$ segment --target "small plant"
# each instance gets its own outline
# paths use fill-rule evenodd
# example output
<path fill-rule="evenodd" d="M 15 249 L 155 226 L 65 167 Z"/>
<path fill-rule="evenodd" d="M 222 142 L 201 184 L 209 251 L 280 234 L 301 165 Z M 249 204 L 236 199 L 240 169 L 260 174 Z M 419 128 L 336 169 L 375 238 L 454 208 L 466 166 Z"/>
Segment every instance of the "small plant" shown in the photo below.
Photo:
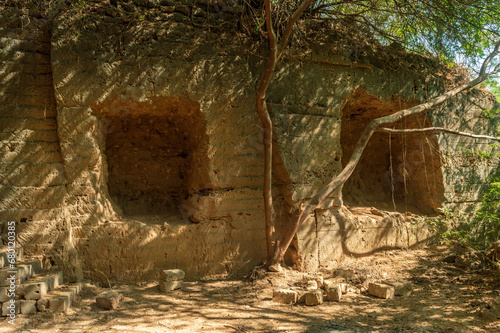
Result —
<path fill-rule="evenodd" d="M 467 214 L 460 210 L 456 213 L 449 209 L 444 208 L 440 209 L 443 216 L 439 218 L 437 223 L 440 227 L 435 231 L 440 233 L 441 237 L 441 243 L 449 244 L 452 241 L 457 241 L 467 243 L 468 241 L 468 235 Z"/>
<path fill-rule="evenodd" d="M 499 111 L 498 109 L 494 109 L 492 110 L 483 110 L 483 115 L 488 119 L 491 121 L 497 118 L 499 113 Z"/>
<path fill-rule="evenodd" d="M 488 152 L 480 151 L 476 151 L 477 156 L 478 156 L 483 159 L 490 159 L 500 154 L 496 152 Z"/>
<path fill-rule="evenodd" d="M 481 206 L 474 215 L 472 219 L 468 219 L 466 213 L 460 211 L 457 213 L 447 209 L 441 209 L 443 216 L 431 225 L 435 227 L 432 231 L 441 233 L 441 242 L 446 244 L 452 241 L 458 241 L 469 245 L 477 249 L 484 250 L 488 249 L 492 243 L 500 239 L 500 177 L 494 177 L 491 181 L 489 190 L 483 197 Z"/>
<path fill-rule="evenodd" d="M 471 222 L 471 226 L 473 229 L 475 237 L 472 238 L 474 245 L 480 248 L 484 249 L 488 248 L 490 244 L 500 239 L 500 177 L 495 177 L 490 184 L 490 190 L 484 195 L 481 206 L 473 220 Z"/>
<path fill-rule="evenodd" d="M 490 159 L 499 155 L 500 155 L 500 153 L 496 152 L 488 152 L 480 150 L 474 150 L 460 146 L 456 147 L 463 152 L 465 154 L 471 155 L 475 155 L 480 158 L 483 159 Z M 497 144 L 491 144 L 490 147 L 494 148 L 500 146 Z"/>

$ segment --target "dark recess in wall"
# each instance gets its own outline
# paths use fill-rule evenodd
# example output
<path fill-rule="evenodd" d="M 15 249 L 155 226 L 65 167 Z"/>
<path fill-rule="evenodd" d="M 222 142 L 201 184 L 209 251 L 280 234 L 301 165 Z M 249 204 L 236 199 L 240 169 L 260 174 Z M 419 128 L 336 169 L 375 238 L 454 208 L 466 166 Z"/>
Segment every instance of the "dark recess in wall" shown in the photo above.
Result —
<path fill-rule="evenodd" d="M 191 101 L 172 98 L 157 98 L 150 102 L 139 102 L 134 100 L 118 98 L 108 102 L 99 108 L 106 139 L 105 152 L 108 168 L 108 189 L 111 197 L 122 210 L 125 215 L 163 214 L 176 211 L 190 193 L 198 188 L 196 181 L 200 179 L 197 174 L 200 168 L 200 148 L 206 146 L 204 135 L 205 126 L 197 103 Z"/>
<path fill-rule="evenodd" d="M 441 157 L 436 136 L 432 133 L 400 134 L 375 133 L 370 140 L 356 169 L 344 187 L 343 193 L 346 204 L 374 206 L 382 209 L 393 210 L 395 205 L 397 211 L 410 211 L 416 213 L 435 214 L 444 200 L 443 176 L 441 169 Z M 372 119 L 391 114 L 399 110 L 418 104 L 418 101 L 404 101 L 395 97 L 389 101 L 380 100 L 362 89 L 358 89 L 344 107 L 342 121 L 341 142 L 343 154 L 342 164 L 345 166 L 361 133 Z M 432 126 L 430 121 L 425 114 L 419 114 L 404 119 L 387 127 L 404 128 L 419 128 Z"/>

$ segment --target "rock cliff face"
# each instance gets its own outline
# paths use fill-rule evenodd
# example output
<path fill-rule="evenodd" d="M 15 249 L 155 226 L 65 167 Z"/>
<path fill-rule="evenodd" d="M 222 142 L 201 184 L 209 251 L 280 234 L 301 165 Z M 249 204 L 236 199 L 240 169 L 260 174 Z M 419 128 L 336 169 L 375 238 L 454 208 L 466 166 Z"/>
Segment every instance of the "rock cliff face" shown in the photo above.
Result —
<path fill-rule="evenodd" d="M 217 8 L 206 5 L 186 5 L 184 1 L 125 1 L 118 6 L 90 1 L 84 5 L 46 11 L 33 7 L 6 6 L 1 12 L 0 35 L 2 68 L 0 74 L 2 160 L 0 164 L 0 220 L 17 220 L 19 239 L 31 253 L 45 254 L 55 265 L 65 263 L 67 277 L 128 282 L 157 278 L 163 268 L 182 268 L 189 278 L 242 273 L 265 258 L 265 239 L 262 200 L 262 132 L 254 104 L 254 94 L 266 54 L 266 45 L 242 32 L 247 25 L 235 16 L 240 7 Z M 374 117 L 390 113 L 441 93 L 452 80 L 431 74 L 437 72 L 450 74 L 431 61 L 379 46 L 349 44 L 349 29 L 340 25 L 335 33 L 325 34 L 319 42 L 305 39 L 279 66 L 268 96 L 276 129 L 275 179 L 275 209 L 280 227 L 286 227 L 288 212 L 339 173 L 364 125 Z M 496 168 L 496 161 L 466 160 L 458 146 L 490 148 L 473 140 L 433 134 L 398 136 L 378 133 L 372 140 L 360 166 L 343 191 L 348 205 L 431 214 L 443 206 L 455 207 L 477 202 L 486 177 Z M 378 210 L 334 209 L 332 201 L 303 224 L 288 259 L 305 269 L 332 265 L 344 255 L 365 254 L 380 248 L 407 247 L 426 238 L 425 228 L 408 229 L 411 218 L 398 213 L 386 214 Z M 495 100 L 486 92 L 474 90 L 437 109 L 395 125 L 408 128 L 438 125 L 481 133 L 494 133 L 487 118 L 480 118 L 483 109 L 491 109 Z M 316 30 L 333 30 L 320 22 L 312 22 Z"/>

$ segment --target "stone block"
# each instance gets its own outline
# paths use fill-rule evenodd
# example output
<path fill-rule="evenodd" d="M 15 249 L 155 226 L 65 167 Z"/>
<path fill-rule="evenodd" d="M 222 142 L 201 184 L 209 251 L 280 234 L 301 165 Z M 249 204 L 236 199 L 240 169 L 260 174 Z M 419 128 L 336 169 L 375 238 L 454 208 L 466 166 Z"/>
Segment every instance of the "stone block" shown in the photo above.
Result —
<path fill-rule="evenodd" d="M 17 300 L 13 301 L 9 300 L 9 301 L 3 303 L 2 306 L 2 316 L 5 317 L 9 315 L 10 314 L 19 314 L 20 312 L 20 300 Z"/>
<path fill-rule="evenodd" d="M 333 301 L 340 302 L 342 295 L 342 291 L 340 285 L 337 285 L 333 287 L 326 290 L 326 299 L 329 301 Z"/>
<path fill-rule="evenodd" d="M 307 286 L 307 283 L 312 280 L 316 281 L 317 285 L 317 288 L 321 288 L 323 287 L 324 279 L 322 275 L 318 274 L 304 274 L 302 277 L 302 282 L 304 286 Z"/>
<path fill-rule="evenodd" d="M 17 271 L 18 279 L 22 282 L 23 282 L 27 280 L 33 276 L 33 269 L 32 265 L 28 264 L 27 265 L 23 264 L 17 266 Z"/>
<path fill-rule="evenodd" d="M 47 299 L 41 299 L 37 301 L 36 306 L 38 311 L 43 312 L 48 311 L 49 309 L 49 300 Z"/>
<path fill-rule="evenodd" d="M 8 270 L 4 267 L 0 272 L 0 286 L 5 287 L 7 287 L 11 285 L 11 281 L 15 282 L 14 283 L 14 284 L 19 285 L 22 281 L 19 275 L 17 270 L 14 270 L 15 273 L 9 273 L 13 271 Z"/>
<path fill-rule="evenodd" d="M 74 285 L 68 286 L 62 286 L 48 295 L 54 298 L 48 299 L 41 299 L 37 301 L 37 307 L 38 311 L 50 311 L 56 313 L 61 312 L 65 312 L 69 308 L 76 298 L 76 295 L 80 292 L 83 284 L 79 283 Z"/>
<path fill-rule="evenodd" d="M 394 296 L 394 287 L 385 284 L 379 283 L 369 283 L 368 292 L 369 294 L 380 298 L 387 299 L 392 299 Z"/>
<path fill-rule="evenodd" d="M 99 307 L 106 309 L 114 309 L 119 308 L 123 299 L 123 295 L 119 293 L 110 291 L 106 291 L 99 294 L 96 298 L 96 302 Z"/>
<path fill-rule="evenodd" d="M 63 284 L 63 272 L 61 271 L 55 271 L 45 275 L 36 278 L 37 283 L 38 282 L 42 282 L 46 284 L 47 286 L 47 290 L 49 291 L 54 290 L 58 287 Z"/>
<path fill-rule="evenodd" d="M 17 279 L 17 269 L 11 269 L 7 267 L 3 267 L 5 268 L 0 269 L 0 282 L 5 282 L 3 281 L 15 274 Z"/>
<path fill-rule="evenodd" d="M 159 285 L 159 289 L 164 292 L 172 291 L 173 290 L 180 289 L 183 281 L 166 281 L 160 280 Z"/>
<path fill-rule="evenodd" d="M 341 277 L 337 278 L 328 279 L 324 280 L 324 283 L 323 288 L 326 290 L 331 288 L 342 283 L 345 284 L 346 282 L 345 278 Z"/>
<path fill-rule="evenodd" d="M 329 279 L 324 281 L 324 289 L 326 290 L 334 288 L 339 287 L 343 295 L 348 293 L 349 285 L 350 284 L 345 283 L 345 279 L 343 278 L 332 278 L 334 279 Z"/>
<path fill-rule="evenodd" d="M 0 283 L 6 281 L 4 281 L 5 279 L 13 274 L 12 271 L 14 271 L 16 276 L 16 282 L 17 280 L 20 284 L 21 283 L 32 277 L 35 271 L 34 272 L 33 266 L 30 262 L 30 264 L 22 264 L 16 263 L 17 266 L 13 269 L 6 267 L 0 269 L 0 279 L 1 279 Z M 37 267 L 38 267 L 36 263 L 35 265 Z M 5 285 L 7 284 L 2 284 Z"/>
<path fill-rule="evenodd" d="M 388 285 L 394 287 L 394 295 L 397 296 L 406 296 L 410 295 L 413 290 L 413 286 L 411 282 L 402 280 L 398 280 L 388 279 L 389 280 L 384 280 L 383 283 Z"/>
<path fill-rule="evenodd" d="M 17 261 L 19 261 L 23 260 L 24 256 L 24 248 L 22 247 L 16 249 L 16 257 Z"/>
<path fill-rule="evenodd" d="M 340 283 L 342 284 L 339 284 L 342 294 L 347 294 L 349 290 L 349 284 L 345 283 Z"/>
<path fill-rule="evenodd" d="M 302 289 L 298 289 L 297 292 L 297 303 L 300 304 L 305 304 L 305 297 L 307 293 L 308 292 Z"/>
<path fill-rule="evenodd" d="M 45 297 L 48 291 L 47 285 L 46 283 L 42 281 L 43 282 L 30 283 L 24 284 L 20 286 L 19 287 L 19 294 L 26 300 L 37 300 Z"/>
<path fill-rule="evenodd" d="M 37 312 L 37 301 L 35 300 L 21 300 L 20 303 L 20 312 L 23 314 L 33 314 Z"/>
<path fill-rule="evenodd" d="M 56 288 L 64 283 L 63 275 L 63 271 L 55 271 L 57 272 L 53 272 L 51 283 L 49 286 L 49 290 L 52 290 Z"/>
<path fill-rule="evenodd" d="M 28 264 L 32 266 L 32 270 L 33 274 L 37 274 L 41 272 L 43 267 L 43 265 L 42 260 L 36 260 L 31 262 Z"/>
<path fill-rule="evenodd" d="M 12 297 L 9 297 L 9 291 L 10 287 L 4 286 L 6 287 L 0 287 L 0 303 L 1 303 L 9 301 Z M 16 293 L 17 295 L 18 286 L 16 286 Z"/>
<path fill-rule="evenodd" d="M 167 270 L 163 270 L 161 273 L 161 280 L 166 281 L 181 281 L 183 280 L 185 276 L 185 272 L 181 269 L 171 269 Z"/>
<path fill-rule="evenodd" d="M 309 306 L 313 306 L 318 305 L 323 303 L 323 295 L 321 290 L 316 290 L 312 291 L 308 291 L 305 295 L 305 304 Z"/>
<path fill-rule="evenodd" d="M 54 313 L 59 313 L 66 312 L 69 308 L 70 304 L 69 299 L 68 297 L 58 297 L 49 300 L 49 310 Z"/>
<path fill-rule="evenodd" d="M 273 301 L 278 303 L 287 304 L 293 304 L 297 303 L 298 295 L 297 291 L 293 290 L 285 289 L 277 289 L 273 290 Z"/>
<path fill-rule="evenodd" d="M 63 286 L 57 289 L 56 291 L 52 292 L 52 294 L 57 295 L 56 298 L 65 298 L 68 304 L 68 308 L 75 301 L 76 297 L 81 290 L 82 288 L 82 284 L 80 283 L 76 283 L 76 284 L 68 286 Z"/>
<path fill-rule="evenodd" d="M 314 290 L 318 289 L 318 284 L 315 280 L 311 280 L 307 282 L 306 287 L 307 290 Z"/>

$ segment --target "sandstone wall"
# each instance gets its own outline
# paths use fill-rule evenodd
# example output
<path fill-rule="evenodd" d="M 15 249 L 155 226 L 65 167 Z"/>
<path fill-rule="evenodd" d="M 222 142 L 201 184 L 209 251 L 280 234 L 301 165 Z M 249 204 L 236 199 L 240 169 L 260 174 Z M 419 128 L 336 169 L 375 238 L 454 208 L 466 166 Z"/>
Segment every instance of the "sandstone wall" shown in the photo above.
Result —
<path fill-rule="evenodd" d="M 448 209 L 460 210 L 470 215 L 481 201 L 483 196 L 489 189 L 489 179 L 498 174 L 498 147 L 492 146 L 495 142 L 458 136 L 449 134 L 439 134 L 438 139 L 443 161 L 443 168 L 445 192 L 445 198 L 443 206 Z M 494 96 L 483 91 L 473 90 L 464 98 L 455 98 L 434 111 L 432 117 L 435 125 L 451 129 L 473 133 L 480 133 L 493 136 L 498 136 L 498 122 L 496 117 L 491 116 L 490 111 L 500 108 Z"/>
<path fill-rule="evenodd" d="M 262 260 L 265 249 L 262 221 L 261 178 L 262 162 L 261 133 L 253 106 L 255 74 L 249 69 L 245 41 L 239 42 L 229 33 L 222 34 L 194 28 L 186 23 L 190 17 L 177 12 L 158 12 L 160 22 L 138 21 L 131 25 L 122 17 L 96 16 L 80 31 L 78 17 L 71 14 L 62 15 L 54 21 L 51 55 L 58 110 L 58 121 L 62 154 L 70 183 L 68 195 L 76 201 L 72 222 L 79 253 L 84 258 L 95 258 L 85 262 L 83 269 L 88 276 L 99 280 L 104 275 L 123 281 L 156 278 L 160 269 L 171 267 L 183 268 L 190 277 L 221 274 L 243 271 Z M 115 171 L 108 173 L 110 157 L 106 155 L 106 146 L 120 154 L 124 169 L 132 169 L 136 163 L 149 160 L 149 165 L 139 166 L 145 176 L 142 189 L 133 187 L 134 175 L 116 178 L 126 188 L 135 189 L 138 198 L 149 195 L 152 188 L 166 186 L 151 176 L 163 168 L 177 174 L 178 186 L 177 202 L 172 202 L 170 211 L 159 212 L 146 205 L 141 214 L 124 215 L 134 200 L 133 194 L 126 194 L 125 207 L 109 199 L 108 181 Z M 184 153 L 178 153 L 178 164 L 172 169 L 164 163 L 157 164 L 159 157 L 150 157 L 169 148 L 147 136 L 138 125 L 139 121 L 161 127 L 151 132 L 165 131 L 162 140 L 182 140 L 196 136 L 187 145 Z M 106 145 L 120 130 L 146 143 L 134 145 L 117 140 L 114 148 Z"/>
<path fill-rule="evenodd" d="M 19 221 L 21 240 L 33 253 L 44 254 L 54 264 L 66 266 L 65 274 L 75 279 L 85 276 L 95 280 L 129 282 L 156 279 L 161 269 L 177 267 L 185 270 L 189 278 L 243 273 L 266 257 L 262 197 L 262 131 L 254 104 L 255 89 L 266 55 L 265 44 L 240 33 L 239 23 L 231 11 L 186 6 L 180 1 L 145 1 L 114 6 L 92 0 L 85 7 L 73 6 L 38 21 L 24 22 L 15 6 L 3 12 L 1 43 L 5 45 L 1 60 L 5 64 L 1 92 L 7 106 L 2 112 L 2 170 L 0 218 Z M 444 85 L 423 60 L 389 49 L 371 50 L 360 47 L 355 59 L 345 52 L 345 37 L 326 35 L 323 43 L 308 43 L 306 56 L 303 47 L 280 64 L 268 94 L 276 131 L 274 165 L 275 210 L 281 228 L 288 224 L 287 214 L 340 171 L 348 150 L 341 140 L 342 123 L 357 114 L 384 114 L 443 92 Z M 336 211 L 334 197 L 302 226 L 288 259 L 307 270 L 331 265 L 346 255 L 362 255 L 378 249 L 408 247 L 426 239 L 425 226 L 410 230 L 415 221 L 397 213 L 373 215 L 371 210 Z M 412 140 L 420 144 L 407 146 L 402 139 L 388 151 L 388 136 L 379 135 L 370 148 L 369 160 L 378 159 L 382 174 L 389 166 L 389 156 L 399 163 L 400 156 L 412 156 L 416 192 L 407 195 L 401 185 L 395 193 L 399 198 L 397 210 L 433 210 L 442 200 L 453 201 L 454 174 L 441 161 L 437 136 L 431 134 Z M 348 189 L 350 204 L 393 209 L 389 187 L 392 178 L 368 171 L 373 165 L 360 170 Z M 442 119 L 436 111 L 413 121 L 412 126 Z M 425 142 L 424 155 L 437 162 L 423 162 L 410 153 Z M 463 101 L 473 101 L 466 95 L 450 105 L 459 118 Z M 405 59 L 412 65 L 404 68 L 392 64 Z M 438 140 L 446 152 L 454 152 L 454 147 Z M 224 29 L 212 28 L 212 23 L 223 24 Z M 381 202 L 372 199 L 379 189 Z M 409 174 L 406 161 L 401 174 Z M 353 61 L 365 66 L 349 66 Z M 483 94 L 475 90 L 471 96 Z"/>
<path fill-rule="evenodd" d="M 42 19 L 22 17 L 19 9 L 15 7 L 2 8 L 0 28 L 1 67 L 0 72 L 0 141 L 1 158 L 0 165 L 0 212 L 2 223 L 13 220 L 18 222 L 18 232 L 21 242 L 26 243 L 26 251 L 40 251 L 61 245 L 61 233 L 55 232 L 50 235 L 46 233 L 47 226 L 63 231 L 61 227 L 64 223 L 63 201 L 66 194 L 66 178 L 57 131 L 57 113 L 52 80 L 50 57 L 51 28 L 49 20 Z M 31 246 L 31 240 L 37 240 L 36 245 Z"/>

